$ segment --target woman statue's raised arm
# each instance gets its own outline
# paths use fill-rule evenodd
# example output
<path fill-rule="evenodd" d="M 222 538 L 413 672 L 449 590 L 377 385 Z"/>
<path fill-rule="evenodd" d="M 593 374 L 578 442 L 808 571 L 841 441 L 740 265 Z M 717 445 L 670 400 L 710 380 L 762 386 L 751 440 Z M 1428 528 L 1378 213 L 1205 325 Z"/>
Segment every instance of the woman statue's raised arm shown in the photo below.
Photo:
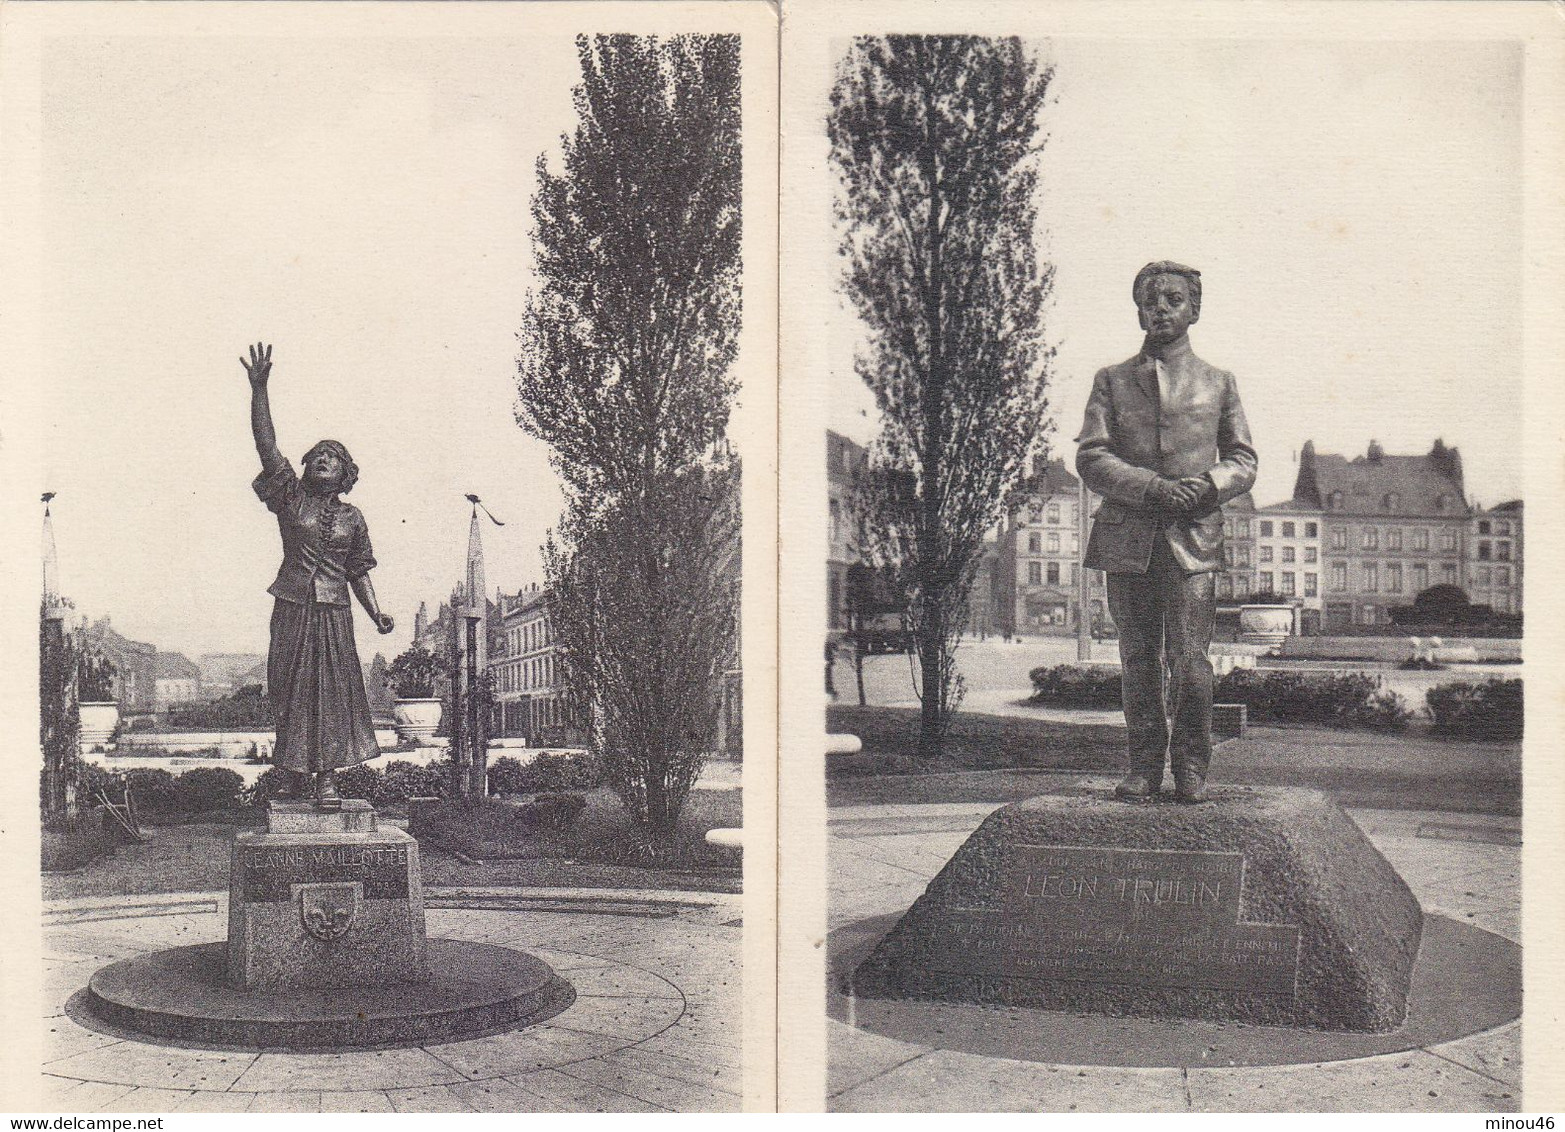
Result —
<path fill-rule="evenodd" d="M 272 475 L 285 465 L 285 461 L 278 447 L 269 405 L 268 380 L 271 367 L 271 346 L 259 343 L 249 348 L 249 362 L 242 357 L 240 361 L 246 370 L 252 390 L 251 403 L 251 420 L 254 440 L 265 474 Z"/>

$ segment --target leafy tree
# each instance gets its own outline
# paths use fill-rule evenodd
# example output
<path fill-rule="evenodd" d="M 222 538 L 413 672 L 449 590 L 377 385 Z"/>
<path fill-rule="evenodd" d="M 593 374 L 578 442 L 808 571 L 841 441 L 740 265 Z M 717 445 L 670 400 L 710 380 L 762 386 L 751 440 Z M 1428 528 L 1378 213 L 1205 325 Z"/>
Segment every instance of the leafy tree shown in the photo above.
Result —
<path fill-rule="evenodd" d="M 828 122 L 832 161 L 840 178 L 836 202 L 845 291 L 865 330 L 856 370 L 874 394 L 882 419 L 867 483 L 875 485 L 866 524 L 871 559 L 903 573 L 919 660 L 920 753 L 936 757 L 964 690 L 954 662 L 985 532 L 993 527 L 1042 432 L 1051 349 L 1043 341 L 1044 308 L 1052 286 L 1053 266 L 1040 263 L 1034 247 L 1038 156 L 1044 141 L 1039 121 L 1053 71 L 1039 67 L 1016 38 L 898 35 L 857 39 L 839 65 Z"/>
<path fill-rule="evenodd" d="M 60 620 L 49 619 L 46 609 L 40 619 L 39 657 L 40 739 L 43 763 L 40 785 L 41 814 L 46 821 L 63 818 L 72 808 L 72 783 L 82 772 L 83 762 L 80 756 L 77 684 L 78 652 L 74 638 L 62 631 Z"/>
<path fill-rule="evenodd" d="M 563 141 L 559 171 L 541 157 L 532 209 L 538 290 L 528 296 L 520 337 L 517 423 L 548 443 L 566 490 L 566 513 L 545 551 L 554 625 L 579 723 L 636 825 L 643 854 L 656 859 L 671 847 L 679 810 L 716 738 L 721 672 L 733 651 L 737 621 L 737 462 L 723 439 L 737 384 L 731 373 L 740 322 L 740 161 L 739 42 L 735 36 L 686 35 L 669 38 L 616 35 L 577 39 L 582 79 L 573 96 L 579 123 Z"/>
<path fill-rule="evenodd" d="M 394 698 L 391 692 L 389 667 L 383 654 L 376 652 L 370 664 L 366 676 L 367 693 L 373 716 L 377 719 L 385 719 L 391 717 L 394 707 Z"/>

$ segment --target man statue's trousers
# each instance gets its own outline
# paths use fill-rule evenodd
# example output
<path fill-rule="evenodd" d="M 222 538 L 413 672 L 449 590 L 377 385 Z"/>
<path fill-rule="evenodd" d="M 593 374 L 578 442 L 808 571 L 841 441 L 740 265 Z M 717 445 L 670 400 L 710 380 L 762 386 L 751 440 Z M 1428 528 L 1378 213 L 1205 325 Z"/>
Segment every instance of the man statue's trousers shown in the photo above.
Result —
<path fill-rule="evenodd" d="M 1192 774 L 1204 780 L 1210 760 L 1213 671 L 1208 655 L 1215 617 L 1215 572 L 1186 574 L 1172 557 L 1165 538 L 1158 537 L 1146 574 L 1108 574 L 1107 583 L 1108 608 L 1118 630 L 1122 671 L 1123 705 L 1128 730 L 1130 770 L 1145 775 L 1155 788 L 1162 781 L 1166 752 L 1171 756 L 1176 785 Z M 1165 700 L 1165 664 L 1168 670 Z"/>

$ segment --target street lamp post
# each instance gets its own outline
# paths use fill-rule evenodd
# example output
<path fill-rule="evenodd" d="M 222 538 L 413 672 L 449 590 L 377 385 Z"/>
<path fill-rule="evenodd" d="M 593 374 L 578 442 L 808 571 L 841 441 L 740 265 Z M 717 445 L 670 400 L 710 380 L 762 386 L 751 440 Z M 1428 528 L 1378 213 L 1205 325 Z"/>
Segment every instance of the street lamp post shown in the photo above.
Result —
<path fill-rule="evenodd" d="M 1087 538 L 1089 495 L 1085 481 L 1078 481 L 1076 577 L 1078 610 L 1077 621 L 1077 660 L 1082 662 L 1091 660 L 1091 612 L 1088 577 L 1085 562 Z"/>

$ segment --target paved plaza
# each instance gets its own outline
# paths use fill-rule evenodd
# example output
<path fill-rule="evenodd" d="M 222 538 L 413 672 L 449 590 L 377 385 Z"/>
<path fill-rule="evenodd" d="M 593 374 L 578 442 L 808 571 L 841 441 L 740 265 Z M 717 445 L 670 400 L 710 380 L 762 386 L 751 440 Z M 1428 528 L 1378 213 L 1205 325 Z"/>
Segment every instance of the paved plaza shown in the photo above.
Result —
<path fill-rule="evenodd" d="M 1516 1111 L 1522 1103 L 1519 1021 L 1460 1039 L 1374 1057 L 1287 1066 L 1124 1068 L 1101 1065 L 1064 1065 L 976 1054 L 901 1041 L 833 1020 L 829 1024 L 829 1108 L 838 1111 Z M 1520 943 L 1520 820 L 1506 817 L 1432 812 L 1350 809 L 1348 813 L 1408 883 L 1427 914 L 1437 914 Z M 843 806 L 830 810 L 830 925 L 834 930 L 868 918 L 903 913 L 997 803 Z"/>
<path fill-rule="evenodd" d="M 53 901 L 45 907 L 47 1023 L 43 1110 L 70 1112 L 407 1112 L 738 1111 L 741 1107 L 741 898 L 713 893 L 624 890 L 426 888 L 428 935 L 514 947 L 541 957 L 576 988 L 574 1004 L 550 1020 L 521 1030 L 419 1047 L 321 1054 L 193 1049 L 114 1036 L 85 1028 L 68 1016 L 66 1005 L 97 969 L 113 961 L 164 948 L 222 940 L 227 932 L 227 894 L 213 892 Z"/>

